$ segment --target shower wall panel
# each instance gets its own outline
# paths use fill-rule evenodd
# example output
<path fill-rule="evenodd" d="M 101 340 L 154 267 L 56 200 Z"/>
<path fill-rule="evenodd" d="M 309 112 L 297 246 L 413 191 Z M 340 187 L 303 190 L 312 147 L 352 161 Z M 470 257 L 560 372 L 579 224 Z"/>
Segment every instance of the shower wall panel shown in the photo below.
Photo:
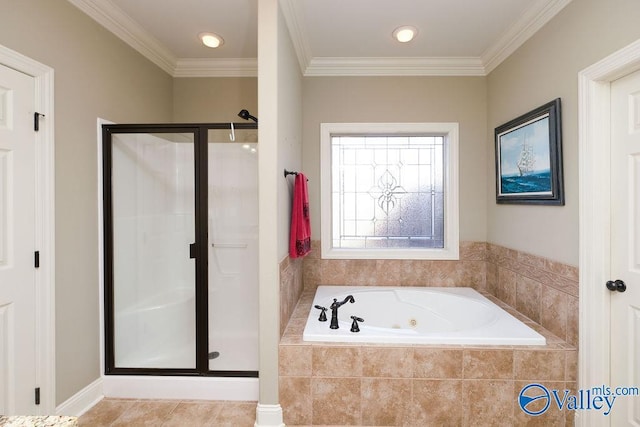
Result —
<path fill-rule="evenodd" d="M 258 371 L 258 212 L 257 144 L 253 142 L 238 142 L 234 143 L 208 143 L 209 239 L 209 329 L 210 370 L 223 371 Z M 237 140 L 244 141 L 252 139 L 252 134 L 236 134 Z"/>

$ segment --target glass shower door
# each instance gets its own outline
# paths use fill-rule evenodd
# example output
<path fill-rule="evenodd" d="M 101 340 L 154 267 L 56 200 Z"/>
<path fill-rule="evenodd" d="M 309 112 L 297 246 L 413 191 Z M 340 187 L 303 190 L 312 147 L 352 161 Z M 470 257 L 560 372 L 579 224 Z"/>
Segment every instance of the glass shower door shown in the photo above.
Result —
<path fill-rule="evenodd" d="M 112 271 L 112 279 L 113 367 L 117 368 L 196 369 L 195 262 L 190 253 L 190 245 L 195 242 L 195 186 L 194 160 L 195 134 L 175 131 L 170 133 L 116 133 L 112 134 L 111 159 Z"/>

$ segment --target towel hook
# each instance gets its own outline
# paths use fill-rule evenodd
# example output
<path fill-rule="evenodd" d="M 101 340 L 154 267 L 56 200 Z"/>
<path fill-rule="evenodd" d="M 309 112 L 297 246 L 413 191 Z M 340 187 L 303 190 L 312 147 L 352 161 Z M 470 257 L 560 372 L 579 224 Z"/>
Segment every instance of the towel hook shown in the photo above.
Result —
<path fill-rule="evenodd" d="M 234 125 L 232 121 L 230 124 L 231 133 L 229 135 L 231 141 L 234 142 L 235 140 L 235 134 Z"/>

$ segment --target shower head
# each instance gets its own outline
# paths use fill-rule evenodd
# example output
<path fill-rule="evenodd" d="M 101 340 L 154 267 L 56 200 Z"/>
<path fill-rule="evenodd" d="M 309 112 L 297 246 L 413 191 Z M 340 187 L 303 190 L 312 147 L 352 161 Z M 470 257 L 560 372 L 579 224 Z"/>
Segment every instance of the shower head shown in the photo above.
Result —
<path fill-rule="evenodd" d="M 250 114 L 247 109 L 242 109 L 237 115 L 243 119 L 248 120 L 250 119 L 257 123 L 258 123 L 258 119 Z"/>

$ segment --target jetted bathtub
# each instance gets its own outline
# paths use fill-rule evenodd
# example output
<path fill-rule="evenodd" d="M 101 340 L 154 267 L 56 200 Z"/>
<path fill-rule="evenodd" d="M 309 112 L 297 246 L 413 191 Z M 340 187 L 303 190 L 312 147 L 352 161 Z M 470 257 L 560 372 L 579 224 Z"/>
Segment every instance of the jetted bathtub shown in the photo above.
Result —
<path fill-rule="evenodd" d="M 453 287 L 383 287 L 361 286 L 318 286 L 303 334 L 303 341 L 375 343 L 501 345 L 546 345 L 544 337 L 471 288 Z M 353 295 L 355 303 L 347 302 L 338 309 L 339 329 L 329 329 L 332 312 L 330 308 L 334 298 L 341 302 L 349 295 Z M 357 316 L 365 321 L 359 323 L 360 332 L 351 332 L 352 316 Z M 322 322 L 318 320 L 321 312 L 316 305 L 326 308 L 327 321 Z"/>

